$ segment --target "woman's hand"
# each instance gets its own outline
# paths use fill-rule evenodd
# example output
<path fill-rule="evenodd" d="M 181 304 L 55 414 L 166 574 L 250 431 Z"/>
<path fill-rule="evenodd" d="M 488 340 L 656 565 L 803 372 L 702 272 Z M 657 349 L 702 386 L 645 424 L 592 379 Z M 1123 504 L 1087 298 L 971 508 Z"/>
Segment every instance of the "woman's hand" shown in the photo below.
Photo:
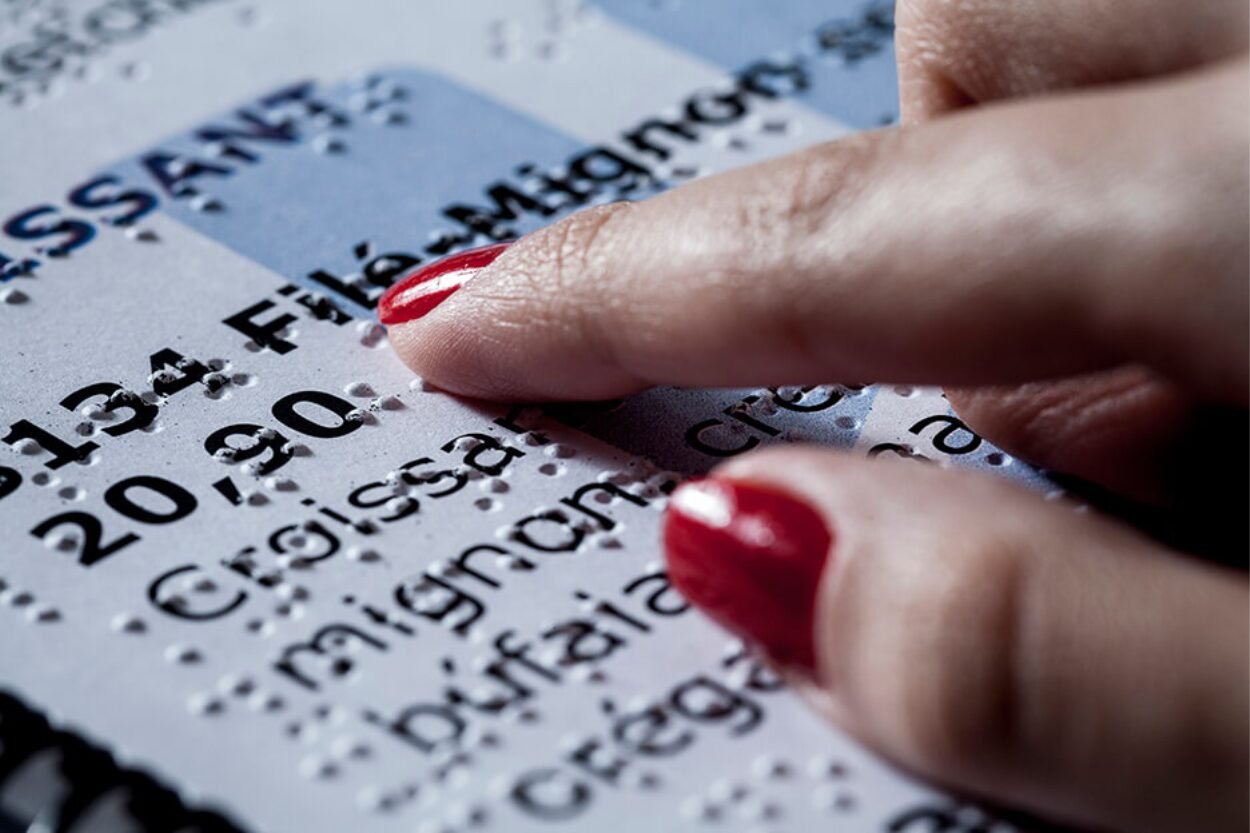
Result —
<path fill-rule="evenodd" d="M 1192 433 L 1217 424 L 1243 450 L 1249 389 L 1247 5 L 1243 0 L 1018 0 L 914 0 L 898 4 L 898 48 L 904 128 L 868 133 L 690 184 L 644 202 L 588 210 L 516 242 L 456 293 L 431 299 L 428 289 L 398 286 L 384 304 L 393 344 L 408 364 L 442 389 L 477 397 L 541 400 L 611 397 L 653 385 L 738 386 L 866 379 L 946 385 L 963 418 L 999 444 L 1041 465 L 1082 477 L 1137 502 L 1194 516 L 1239 560 L 1245 559 L 1245 456 L 1201 450 Z M 1245 575 L 1177 554 L 1106 517 L 1075 513 L 994 480 L 904 463 L 872 463 L 814 449 L 791 448 L 744 456 L 676 492 L 665 528 L 670 572 L 689 599 L 769 651 L 833 720 L 899 763 L 948 785 L 1066 822 L 1125 831 L 1245 830 L 1247 819 L 1247 584 Z"/>

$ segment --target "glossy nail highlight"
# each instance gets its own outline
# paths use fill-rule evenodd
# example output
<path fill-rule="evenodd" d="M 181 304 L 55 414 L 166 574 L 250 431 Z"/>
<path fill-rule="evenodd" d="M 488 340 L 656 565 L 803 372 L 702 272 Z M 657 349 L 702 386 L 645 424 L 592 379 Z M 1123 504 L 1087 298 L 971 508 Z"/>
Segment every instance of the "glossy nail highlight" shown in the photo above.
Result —
<path fill-rule="evenodd" d="M 379 299 L 377 308 L 380 321 L 387 325 L 399 324 L 420 319 L 448 298 L 479 270 L 491 264 L 511 243 L 498 243 L 452 255 L 422 267 L 390 287 Z"/>
<path fill-rule="evenodd" d="M 685 597 L 725 627 L 759 646 L 779 665 L 815 674 L 814 620 L 818 583 L 833 546 L 833 537 L 822 517 L 803 501 L 774 489 L 744 482 L 712 478 L 685 483 L 674 492 L 665 516 L 664 541 L 670 579 Z"/>

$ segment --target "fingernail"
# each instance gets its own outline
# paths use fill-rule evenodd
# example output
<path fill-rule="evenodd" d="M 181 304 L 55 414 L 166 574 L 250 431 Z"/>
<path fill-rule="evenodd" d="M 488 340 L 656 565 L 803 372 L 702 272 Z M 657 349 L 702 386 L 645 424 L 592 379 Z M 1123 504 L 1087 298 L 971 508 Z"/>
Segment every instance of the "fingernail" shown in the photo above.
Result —
<path fill-rule="evenodd" d="M 670 579 L 686 598 L 726 628 L 760 647 L 777 665 L 815 675 L 814 614 L 819 581 L 834 539 L 821 516 L 804 502 L 777 490 L 741 482 L 711 478 L 686 483 L 674 491 L 665 516 L 664 541 Z"/>
<path fill-rule="evenodd" d="M 448 298 L 478 271 L 491 264 L 511 243 L 498 243 L 459 253 L 424 266 L 393 285 L 378 300 L 378 313 L 381 324 L 392 325 L 420 319 Z"/>

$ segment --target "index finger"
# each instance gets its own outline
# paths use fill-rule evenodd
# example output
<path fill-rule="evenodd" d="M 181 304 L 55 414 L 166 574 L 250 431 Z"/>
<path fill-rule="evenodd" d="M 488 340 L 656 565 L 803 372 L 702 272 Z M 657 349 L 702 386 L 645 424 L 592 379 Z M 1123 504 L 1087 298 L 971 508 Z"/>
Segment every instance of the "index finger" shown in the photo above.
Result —
<path fill-rule="evenodd" d="M 727 386 L 857 380 L 964 385 L 1012 383 L 1142 361 L 1208 398 L 1245 403 L 1247 370 L 1247 172 L 1246 63 L 1241 61 L 1177 79 L 985 108 L 908 129 L 864 134 L 771 162 L 703 180 L 643 202 L 585 211 L 519 241 L 469 280 L 431 282 L 442 293 L 464 284 L 432 310 L 419 273 L 394 288 L 384 304 L 393 343 L 401 358 L 439 387 L 470 396 L 517 399 L 579 399 L 615 396 L 651 385 Z"/>

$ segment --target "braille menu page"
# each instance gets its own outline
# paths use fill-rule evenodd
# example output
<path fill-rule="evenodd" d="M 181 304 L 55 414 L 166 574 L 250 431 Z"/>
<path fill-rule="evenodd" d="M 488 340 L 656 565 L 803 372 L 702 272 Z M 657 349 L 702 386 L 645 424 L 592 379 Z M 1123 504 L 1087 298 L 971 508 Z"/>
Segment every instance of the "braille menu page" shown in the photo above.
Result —
<path fill-rule="evenodd" d="M 1044 478 L 972 434 L 937 391 L 818 379 L 811 386 L 709 391 L 658 389 L 615 403 L 519 407 L 458 400 L 415 378 L 392 353 L 374 310 L 381 292 L 421 264 L 470 247 L 513 238 L 590 204 L 647 196 L 704 175 L 896 120 L 890 2 L 412 2 L 319 0 L 8 0 L 0 9 L 0 633 L 0 828 L 77 831 L 346 831 L 713 830 L 989 833 L 1008 826 L 893 769 L 811 714 L 748 649 L 690 607 L 667 582 L 657 529 L 667 497 L 681 480 L 761 445 L 802 440 L 932 465 L 978 466 L 1046 491 Z"/>

